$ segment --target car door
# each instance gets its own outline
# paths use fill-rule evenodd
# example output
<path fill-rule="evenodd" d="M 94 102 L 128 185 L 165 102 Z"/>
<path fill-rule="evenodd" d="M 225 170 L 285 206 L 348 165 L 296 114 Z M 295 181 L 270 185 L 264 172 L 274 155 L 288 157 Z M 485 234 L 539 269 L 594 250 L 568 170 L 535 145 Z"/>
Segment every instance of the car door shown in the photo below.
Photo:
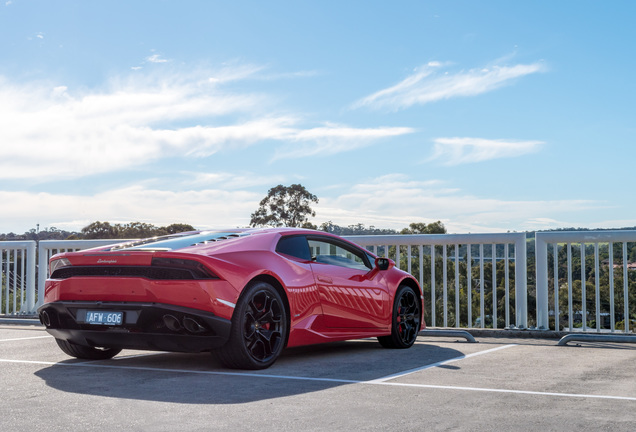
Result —
<path fill-rule="evenodd" d="M 388 314 L 390 313 L 388 290 L 381 275 L 376 274 L 372 279 L 368 277 L 373 265 L 369 255 L 363 250 L 343 241 L 327 236 L 307 236 L 311 255 L 311 266 L 319 292 L 326 326 L 332 328 L 386 328 Z"/>

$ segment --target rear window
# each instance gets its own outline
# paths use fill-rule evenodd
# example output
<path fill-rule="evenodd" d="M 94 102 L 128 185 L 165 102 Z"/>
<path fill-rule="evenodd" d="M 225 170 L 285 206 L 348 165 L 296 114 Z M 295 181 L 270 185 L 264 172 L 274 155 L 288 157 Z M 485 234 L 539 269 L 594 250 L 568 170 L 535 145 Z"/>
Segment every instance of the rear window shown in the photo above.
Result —
<path fill-rule="evenodd" d="M 198 233 L 184 233 L 161 237 L 140 240 L 113 246 L 110 250 L 174 250 L 196 245 L 220 241 L 232 238 L 240 237 L 246 235 L 246 233 L 236 232 L 202 232 Z"/>
<path fill-rule="evenodd" d="M 306 261 L 310 261 L 311 257 L 308 244 L 305 236 L 285 236 L 280 239 L 277 246 L 276 251 L 280 253 L 292 256 Z"/>

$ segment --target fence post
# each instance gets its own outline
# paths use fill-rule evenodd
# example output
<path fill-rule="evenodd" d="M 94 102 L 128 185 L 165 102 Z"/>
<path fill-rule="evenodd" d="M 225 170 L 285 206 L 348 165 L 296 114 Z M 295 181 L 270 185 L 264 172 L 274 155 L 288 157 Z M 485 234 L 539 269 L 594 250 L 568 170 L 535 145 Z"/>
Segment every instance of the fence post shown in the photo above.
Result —
<path fill-rule="evenodd" d="M 543 330 L 549 330 L 549 311 L 548 290 L 547 243 L 544 239 L 542 234 L 538 232 L 535 235 L 535 249 L 536 271 L 536 299 L 537 317 L 536 328 Z"/>
<path fill-rule="evenodd" d="M 26 310 L 23 309 L 24 312 L 29 313 L 35 312 L 35 303 L 36 281 L 36 242 L 32 241 L 27 246 L 27 256 L 26 295 Z"/>
<path fill-rule="evenodd" d="M 527 248 L 526 235 L 524 232 L 523 235 L 518 237 L 515 241 L 515 305 L 516 327 L 522 329 L 528 328 L 528 308 L 527 285 Z"/>
<path fill-rule="evenodd" d="M 48 277 L 48 252 L 45 245 L 46 241 L 40 241 L 38 249 L 38 265 L 37 292 L 37 297 L 35 305 L 36 308 L 42 305 L 44 301 L 45 282 Z"/>

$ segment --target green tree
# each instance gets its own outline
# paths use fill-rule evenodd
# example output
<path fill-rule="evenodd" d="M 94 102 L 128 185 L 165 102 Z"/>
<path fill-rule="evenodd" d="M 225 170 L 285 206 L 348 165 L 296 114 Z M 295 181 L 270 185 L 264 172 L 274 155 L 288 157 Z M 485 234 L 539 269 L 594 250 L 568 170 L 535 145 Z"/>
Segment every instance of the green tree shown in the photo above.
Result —
<path fill-rule="evenodd" d="M 446 229 L 441 221 L 427 224 L 420 222 L 409 223 L 409 227 L 401 230 L 400 234 L 404 235 L 413 234 L 446 234 Z M 419 248 L 411 246 L 400 246 L 400 268 L 407 269 L 408 265 L 408 257 L 411 256 L 411 273 L 415 276 L 419 275 Z M 397 251 L 394 245 L 389 247 L 389 257 L 395 257 Z M 436 247 L 437 258 L 440 260 L 443 252 L 443 246 Z M 424 260 L 424 271 L 430 273 L 430 260 Z M 430 257 L 430 247 L 426 247 L 428 254 Z"/>
<path fill-rule="evenodd" d="M 152 237 L 163 234 L 165 233 L 158 232 L 158 228 L 151 224 L 140 222 L 131 222 L 120 227 L 120 238 L 147 238 Z"/>
<path fill-rule="evenodd" d="M 335 224 L 331 221 L 321 223 L 319 230 L 342 236 L 355 235 L 389 235 L 398 234 L 397 230 L 389 229 L 385 229 L 377 228 L 372 225 L 368 227 L 360 223 L 351 225 L 344 227 Z"/>
<path fill-rule="evenodd" d="M 411 223 L 408 228 L 404 228 L 399 234 L 446 234 L 446 229 L 444 225 L 441 221 L 431 223 L 427 224 L 421 222 Z"/>
<path fill-rule="evenodd" d="M 119 238 L 119 232 L 120 230 L 118 225 L 113 226 L 108 222 L 104 222 L 96 221 L 81 229 L 83 239 L 112 239 Z"/>
<path fill-rule="evenodd" d="M 125 224 L 111 224 L 107 222 L 96 221 L 81 229 L 81 236 L 74 237 L 85 239 L 124 239 L 147 238 L 196 230 L 191 225 L 179 223 L 172 224 L 165 227 L 157 227 L 151 224 L 140 222 L 132 222 Z"/>
<path fill-rule="evenodd" d="M 308 221 L 308 216 L 315 217 L 315 212 L 311 207 L 311 203 L 318 203 L 318 198 L 314 195 L 307 191 L 305 187 L 299 184 L 293 184 L 290 186 L 279 185 L 273 188 L 269 189 L 267 196 L 261 200 L 259 207 L 251 216 L 250 225 L 254 227 L 259 226 L 267 226 L 282 227 L 280 226 L 317 228 Z"/>
<path fill-rule="evenodd" d="M 166 234 L 175 234 L 183 232 L 195 231 L 194 227 L 188 224 L 178 223 L 174 223 L 172 224 L 161 228 L 159 229 L 165 231 Z"/>

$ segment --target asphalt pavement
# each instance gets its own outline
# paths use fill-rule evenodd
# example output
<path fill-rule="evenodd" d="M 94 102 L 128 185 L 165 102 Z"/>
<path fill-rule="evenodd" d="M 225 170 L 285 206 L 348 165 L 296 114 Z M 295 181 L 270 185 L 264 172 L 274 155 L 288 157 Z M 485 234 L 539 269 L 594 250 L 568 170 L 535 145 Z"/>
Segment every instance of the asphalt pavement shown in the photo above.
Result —
<path fill-rule="evenodd" d="M 360 340 L 286 350 L 273 367 L 262 371 L 241 371 L 224 369 L 207 354 L 183 354 L 126 350 L 109 361 L 84 361 L 67 357 L 40 325 L 0 324 L 0 431 L 107 431 L 111 430 L 166 431 L 262 430 L 267 431 L 337 431 L 520 430 L 595 430 L 636 431 L 636 345 L 599 342 L 579 342 L 557 347 L 558 339 L 476 337 L 478 344 L 459 338 L 420 336 L 411 350 L 383 350 L 375 340 Z"/>

